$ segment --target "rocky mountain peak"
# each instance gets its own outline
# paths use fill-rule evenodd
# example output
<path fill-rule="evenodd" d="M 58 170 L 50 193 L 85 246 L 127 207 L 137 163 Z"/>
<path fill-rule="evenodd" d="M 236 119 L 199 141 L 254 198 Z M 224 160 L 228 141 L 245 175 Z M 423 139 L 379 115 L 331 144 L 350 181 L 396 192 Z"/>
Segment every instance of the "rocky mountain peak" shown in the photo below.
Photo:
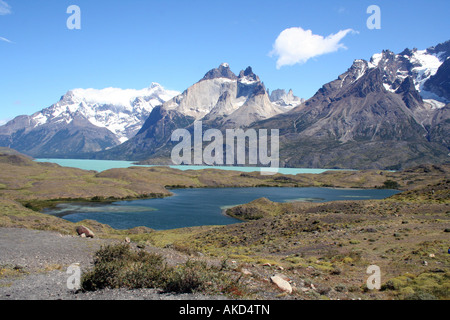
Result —
<path fill-rule="evenodd" d="M 163 89 L 163 88 L 160 84 L 156 82 L 152 82 L 150 86 L 149 85 L 149 89 Z"/>
<path fill-rule="evenodd" d="M 415 52 L 417 52 L 417 48 L 409 49 L 410 48 L 405 48 L 400 54 L 399 52 L 399 56 L 403 56 L 412 57 Z"/>
<path fill-rule="evenodd" d="M 295 96 L 292 89 L 289 90 L 287 94 L 284 89 L 276 89 L 271 92 L 269 98 L 271 102 L 281 107 L 287 107 L 291 108 L 296 106 L 304 102 L 304 101 L 305 100 Z"/>
<path fill-rule="evenodd" d="M 70 90 L 64 94 L 60 99 L 60 102 L 65 103 L 74 102 L 75 93 L 71 90 Z"/>
<path fill-rule="evenodd" d="M 438 55 L 441 61 L 444 61 L 450 57 L 450 40 L 447 41 L 442 43 L 441 43 L 435 46 L 433 46 L 427 49 L 427 53 L 432 54 Z"/>
<path fill-rule="evenodd" d="M 260 81 L 259 77 L 255 74 L 254 74 L 252 69 L 250 66 L 245 69 L 246 70 L 241 70 L 238 77 L 239 81 L 244 81 L 251 82 Z"/>
<path fill-rule="evenodd" d="M 211 70 L 207 72 L 203 78 L 202 77 L 201 81 L 206 80 L 208 80 L 220 78 L 224 78 L 232 80 L 236 80 L 238 78 L 237 77 L 231 70 L 228 63 L 223 63 L 217 68 L 211 69 Z"/>
<path fill-rule="evenodd" d="M 371 57 L 370 62 L 370 63 L 376 67 L 378 67 L 380 66 L 380 62 L 383 63 L 386 61 L 391 59 L 391 60 L 395 59 L 395 55 L 396 56 L 392 51 L 388 50 L 384 50 L 380 53 L 375 54 Z"/>
<path fill-rule="evenodd" d="M 247 69 L 243 70 L 242 69 L 239 73 L 238 81 L 241 83 L 246 84 L 254 84 L 258 82 L 260 82 L 259 77 L 255 74 L 253 72 L 252 67 L 247 67 Z"/>

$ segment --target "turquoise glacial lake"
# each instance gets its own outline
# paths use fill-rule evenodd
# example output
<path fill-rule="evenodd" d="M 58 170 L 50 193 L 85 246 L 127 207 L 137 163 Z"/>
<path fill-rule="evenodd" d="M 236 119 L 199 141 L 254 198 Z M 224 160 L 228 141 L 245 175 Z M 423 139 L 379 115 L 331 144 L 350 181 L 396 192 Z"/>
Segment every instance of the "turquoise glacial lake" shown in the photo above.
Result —
<path fill-rule="evenodd" d="M 94 170 L 99 172 L 115 168 L 127 168 L 133 166 L 138 166 L 133 164 L 135 162 L 129 161 L 101 160 L 69 159 L 36 159 L 37 162 L 49 162 L 58 164 L 67 167 L 72 167 L 87 170 Z M 257 167 L 244 167 L 222 166 L 205 166 L 183 165 L 171 165 L 169 167 L 181 170 L 192 170 L 211 169 L 232 170 L 244 172 L 252 172 L 261 170 Z M 300 168 L 279 168 L 278 172 L 282 174 L 291 174 L 293 175 L 301 173 L 319 174 L 332 169 L 322 169 Z M 139 167 L 153 167 L 150 165 L 143 165 Z"/>
<path fill-rule="evenodd" d="M 395 190 L 384 190 L 316 188 L 286 188 L 264 187 L 262 188 L 228 188 L 182 189 L 172 190 L 174 195 L 166 198 L 111 202 L 112 203 L 68 203 L 60 204 L 54 209 L 45 209 L 44 213 L 54 215 L 73 222 L 78 222 L 85 219 L 95 220 L 117 229 L 127 229 L 139 226 L 145 226 L 157 230 L 163 230 L 206 225 L 225 225 L 242 222 L 223 214 L 223 210 L 228 207 L 246 203 L 264 197 L 276 202 L 308 201 L 313 202 L 323 202 L 341 200 L 383 199 L 399 192 Z"/>

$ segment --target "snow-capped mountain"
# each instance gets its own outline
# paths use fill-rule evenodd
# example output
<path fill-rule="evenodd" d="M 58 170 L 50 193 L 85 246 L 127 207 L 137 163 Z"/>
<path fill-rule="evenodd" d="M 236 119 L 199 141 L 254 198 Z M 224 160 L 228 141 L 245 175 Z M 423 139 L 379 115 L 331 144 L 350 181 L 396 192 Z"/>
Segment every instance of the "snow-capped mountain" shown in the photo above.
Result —
<path fill-rule="evenodd" d="M 0 128 L 0 146 L 10 147 L 33 156 L 85 157 L 101 159 L 145 160 L 149 163 L 170 163 L 171 148 L 175 145 L 170 136 L 175 129 L 182 128 L 193 131 L 194 120 L 202 120 L 204 129 L 217 129 L 224 131 L 229 128 L 280 129 L 280 163 L 285 166 L 296 167 L 372 169 L 377 168 L 395 169 L 427 162 L 438 163 L 449 163 L 450 137 L 450 41 L 424 50 L 406 49 L 398 55 L 388 50 L 373 55 L 370 60 L 356 59 L 350 68 L 332 81 L 323 85 L 314 96 L 305 101 L 294 96 L 293 91 L 275 90 L 270 94 L 251 67 L 234 74 L 226 62 L 207 72 L 204 77 L 180 94 L 167 91 L 155 84 L 144 90 L 94 89 L 78 89 L 70 91 L 56 104 L 31 116 L 19 116 Z"/>
<path fill-rule="evenodd" d="M 355 60 L 352 66 L 335 80 L 326 84 L 310 99 L 290 111 L 254 125 L 260 128 L 280 128 L 282 144 L 280 154 L 283 162 L 288 166 L 362 168 L 396 168 L 428 162 L 440 163 L 449 161 L 450 141 L 450 104 L 448 104 L 449 80 L 450 40 L 437 46 L 425 50 L 407 49 L 398 55 L 388 50 L 375 55 L 368 61 L 361 59 Z"/>
<path fill-rule="evenodd" d="M 369 68 L 379 68 L 383 74 L 383 84 L 388 91 L 395 92 L 407 77 L 411 77 L 415 88 L 422 98 L 433 108 L 440 108 L 450 101 L 448 96 L 434 89 L 427 83 L 435 77 L 441 67 L 444 63 L 448 64 L 450 55 L 450 41 L 425 50 L 411 49 L 405 49 L 402 53 L 396 54 L 388 50 L 382 52 L 374 55 L 370 58 Z"/>
<path fill-rule="evenodd" d="M 32 156 L 73 156 L 106 149 L 122 143 L 135 135 L 140 129 L 150 114 L 154 107 L 162 104 L 179 93 L 175 91 L 165 90 L 162 86 L 153 82 L 150 87 L 139 90 L 131 89 L 108 88 L 104 89 L 76 89 L 68 91 L 57 103 L 30 116 L 19 116 L 0 127 L 0 145 L 13 148 Z M 71 144 L 68 140 L 73 140 Z"/>
<path fill-rule="evenodd" d="M 100 89 L 75 89 L 68 92 L 63 96 L 60 101 L 50 107 L 38 112 L 30 117 L 36 122 L 35 126 L 44 125 L 52 121 L 69 123 L 72 121 L 74 112 L 78 112 L 82 115 L 95 126 L 105 128 L 112 132 L 117 137 L 120 142 L 124 142 L 136 134 L 140 129 L 154 107 L 163 103 L 179 93 L 178 92 L 166 90 L 157 83 L 152 83 L 150 87 L 139 90 L 131 89 L 110 88 Z"/>
<path fill-rule="evenodd" d="M 282 108 L 271 102 L 264 85 L 256 74 L 254 74 L 251 67 L 241 71 L 238 77 L 233 73 L 227 63 L 222 63 L 219 67 L 208 71 L 202 79 L 190 87 L 181 94 L 163 104 L 163 108 L 170 110 L 174 110 L 186 116 L 190 116 L 198 120 L 203 119 L 211 121 L 216 120 L 229 126 L 247 126 L 256 121 L 268 118 L 288 110 Z"/>
<path fill-rule="evenodd" d="M 250 67 L 240 71 L 239 75 L 234 74 L 227 63 L 222 63 L 219 67 L 212 69 L 205 74 L 203 78 L 178 95 L 153 110 L 142 128 L 135 137 L 116 147 L 97 155 L 98 158 L 114 159 L 121 158 L 141 160 L 157 153 L 165 153 L 171 145 L 171 133 L 178 128 L 184 128 L 191 129 L 194 120 L 202 120 L 204 127 L 220 129 L 233 128 L 237 129 L 247 127 L 256 122 L 267 119 L 282 113 L 286 112 L 290 109 L 271 102 L 267 91 L 263 83 Z"/>
<path fill-rule="evenodd" d="M 449 90 L 449 42 L 425 50 L 407 49 L 398 55 L 386 50 L 373 56 L 369 61 L 361 59 L 355 60 L 351 67 L 332 81 L 323 85 L 312 98 L 305 101 L 295 97 L 291 91 L 275 90 L 270 95 L 258 77 L 248 68 L 235 75 L 226 63 L 208 72 L 205 77 L 182 93 L 153 110 L 140 132 L 130 140 L 112 149 L 99 154 L 99 158 L 108 159 L 124 158 L 138 160 L 148 159 L 145 163 L 170 163 L 170 152 L 173 145 L 170 136 L 175 128 L 185 128 L 192 131 L 193 121 L 201 119 L 204 127 L 222 130 L 229 128 L 280 129 L 280 163 L 292 167 L 316 167 L 365 169 L 372 168 L 397 168 L 429 162 L 438 163 L 447 162 L 450 149 L 450 106 L 447 102 Z"/>

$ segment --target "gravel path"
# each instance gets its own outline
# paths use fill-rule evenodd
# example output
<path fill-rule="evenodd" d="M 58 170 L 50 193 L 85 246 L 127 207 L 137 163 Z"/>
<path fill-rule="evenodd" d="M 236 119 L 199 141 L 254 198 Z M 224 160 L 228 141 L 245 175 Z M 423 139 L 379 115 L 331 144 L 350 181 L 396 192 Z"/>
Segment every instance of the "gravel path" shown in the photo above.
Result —
<path fill-rule="evenodd" d="M 14 273 L 6 276 L 0 274 L 0 300 L 136 300 L 201 300 L 222 299 L 226 298 L 220 296 L 214 297 L 197 294 L 181 294 L 177 295 L 162 293 L 155 289 L 128 290 L 124 289 L 112 290 L 104 290 L 96 292 L 77 293 L 67 288 L 67 281 L 71 274 L 66 273 L 67 267 L 74 263 L 79 263 L 81 270 L 88 268 L 92 265 L 92 256 L 103 244 L 107 244 L 111 240 L 83 238 L 72 236 L 63 236 L 58 233 L 25 229 L 0 228 L 0 267 L 6 268 Z M 179 260 L 184 260 L 179 256 L 171 254 Z"/>

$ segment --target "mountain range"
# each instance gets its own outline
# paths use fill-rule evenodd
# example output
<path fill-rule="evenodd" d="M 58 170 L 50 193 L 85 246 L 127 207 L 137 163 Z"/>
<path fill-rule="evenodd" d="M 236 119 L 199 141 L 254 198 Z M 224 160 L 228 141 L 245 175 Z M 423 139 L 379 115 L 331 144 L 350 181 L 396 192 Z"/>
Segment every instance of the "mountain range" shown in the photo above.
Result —
<path fill-rule="evenodd" d="M 78 157 L 86 154 L 111 148 L 124 142 L 136 135 L 155 106 L 159 105 L 175 96 L 179 92 L 167 90 L 157 83 L 152 83 L 150 87 L 141 90 L 110 88 L 100 90 L 94 89 L 74 89 L 64 94 L 58 102 L 30 116 L 19 116 L 0 127 L 0 146 L 9 147 L 34 157 Z"/>
<path fill-rule="evenodd" d="M 102 90 L 80 89 L 69 91 L 58 103 L 31 116 L 19 116 L 0 128 L 0 146 L 10 147 L 29 155 L 37 157 L 77 157 L 132 160 L 155 164 L 170 164 L 170 151 L 174 144 L 170 139 L 173 130 L 180 128 L 192 129 L 195 120 L 202 120 L 204 127 L 224 130 L 231 128 L 280 129 L 280 158 L 282 166 L 295 167 L 339 168 L 367 169 L 371 168 L 398 169 L 427 162 L 440 163 L 449 162 L 450 134 L 450 40 L 424 50 L 408 49 L 396 54 L 388 50 L 373 55 L 369 61 L 357 59 L 348 70 L 320 88 L 314 96 L 306 100 L 294 96 L 293 92 L 279 89 L 270 92 L 250 66 L 236 75 L 226 63 L 207 72 L 204 77 L 181 93 L 165 90 L 157 84 L 143 90 L 106 89 Z"/>

